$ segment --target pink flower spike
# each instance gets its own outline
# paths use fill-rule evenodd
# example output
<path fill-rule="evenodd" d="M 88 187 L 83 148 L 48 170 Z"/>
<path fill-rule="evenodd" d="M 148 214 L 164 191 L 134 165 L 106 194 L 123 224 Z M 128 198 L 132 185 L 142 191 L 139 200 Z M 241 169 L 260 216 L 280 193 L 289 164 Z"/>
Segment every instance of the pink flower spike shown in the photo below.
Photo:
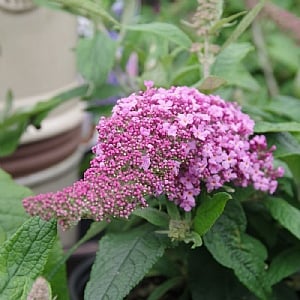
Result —
<path fill-rule="evenodd" d="M 196 204 L 196 198 L 200 193 L 200 184 L 205 185 L 208 192 L 218 189 L 223 185 L 230 182 L 235 185 L 245 187 L 252 185 L 255 189 L 274 194 L 277 187 L 277 178 L 283 176 L 283 168 L 273 168 L 273 152 L 275 147 L 268 148 L 265 136 L 252 136 L 254 122 L 236 104 L 222 100 L 219 96 L 202 94 L 197 89 L 188 87 L 155 88 L 152 81 L 145 81 L 146 91 L 140 91 L 118 100 L 111 117 L 101 117 L 97 128 L 99 135 L 97 143 L 93 148 L 95 156 L 84 174 L 84 178 L 58 192 L 31 196 L 23 200 L 24 207 L 29 214 L 37 215 L 46 220 L 56 218 L 61 226 L 66 229 L 76 224 L 80 219 L 87 218 L 98 221 L 116 218 L 128 218 L 134 209 L 147 206 L 146 196 L 158 196 L 164 193 L 167 198 L 186 211 L 190 211 Z"/>

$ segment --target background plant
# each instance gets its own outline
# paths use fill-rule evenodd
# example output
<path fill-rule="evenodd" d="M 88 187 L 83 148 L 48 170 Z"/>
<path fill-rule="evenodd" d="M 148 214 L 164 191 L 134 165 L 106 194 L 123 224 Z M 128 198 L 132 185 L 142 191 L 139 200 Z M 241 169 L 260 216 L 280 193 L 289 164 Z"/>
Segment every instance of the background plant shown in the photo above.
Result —
<path fill-rule="evenodd" d="M 221 1 L 207 1 L 215 11 L 212 20 L 208 17 L 205 24 L 198 24 L 197 19 L 203 10 L 196 10 L 203 2 L 187 4 L 187 14 L 183 22 L 171 23 L 173 18 L 166 12 L 182 10 L 184 5 L 179 3 L 161 3 L 160 13 L 154 15 L 149 7 L 144 8 L 137 15 L 138 1 L 126 1 L 121 18 L 110 13 L 110 1 L 95 2 L 91 1 L 62 0 L 42 2 L 50 6 L 88 17 L 94 24 L 95 33 L 92 38 L 81 38 L 76 49 L 78 68 L 87 81 L 82 87 L 38 105 L 30 110 L 14 113 L 9 110 L 10 96 L 7 100 L 7 109 L 0 124 L 1 151 L 6 154 L 13 150 L 19 137 L 28 124 L 39 126 L 42 119 L 50 109 L 74 95 L 81 95 L 88 101 L 88 107 L 97 116 L 112 107 L 94 105 L 93 99 L 104 99 L 110 96 L 126 95 L 141 88 L 144 79 L 151 79 L 159 86 L 183 85 L 194 86 L 206 93 L 217 93 L 229 101 L 237 101 L 248 114 L 256 121 L 255 132 L 266 134 L 269 144 L 278 146 L 275 155 L 277 164 L 285 167 L 285 176 L 280 179 L 277 193 L 273 197 L 258 193 L 250 188 L 242 189 L 225 187 L 213 195 L 201 195 L 201 205 L 190 215 L 184 214 L 164 199 L 150 199 L 150 208 L 136 211 L 128 221 L 116 220 L 109 225 L 105 223 L 93 223 L 87 234 L 75 247 L 105 228 L 106 234 L 100 241 L 100 249 L 86 291 L 86 299 L 122 299 L 144 277 L 160 276 L 161 282 L 154 289 L 148 299 L 159 299 L 173 289 L 179 299 L 296 299 L 297 275 L 300 265 L 299 243 L 300 235 L 299 188 L 300 184 L 299 107 L 299 59 L 300 51 L 294 34 L 290 36 L 277 27 L 278 19 L 254 18 L 265 4 L 264 13 L 270 13 L 270 6 L 262 0 L 247 13 L 240 13 L 246 8 L 241 1 L 228 1 L 224 6 L 223 18 Z M 63 257 L 55 241 L 55 223 L 27 217 L 19 201 L 31 192 L 15 185 L 6 174 L 1 173 L 1 195 L 0 234 L 3 243 L 0 250 L 0 291 L 8 299 L 25 299 L 35 278 L 42 274 L 51 284 L 53 295 L 59 295 L 59 300 L 68 298 L 63 289 L 63 264 L 73 249 Z M 133 53 L 138 59 L 138 72 L 133 77 L 128 74 L 127 63 Z M 299 14 L 296 1 L 286 1 L 283 8 Z M 117 86 L 107 83 L 108 76 L 114 70 L 116 75 Z M 118 32 L 116 40 L 110 39 L 111 31 Z M 203 241 L 203 246 L 191 250 L 192 242 L 198 247 Z M 168 235 L 156 235 L 157 230 Z M 11 294 L 11 286 L 15 287 L 15 294 Z M 12 272 L 18 265 L 18 273 Z M 178 242 L 178 237 L 186 242 Z"/>

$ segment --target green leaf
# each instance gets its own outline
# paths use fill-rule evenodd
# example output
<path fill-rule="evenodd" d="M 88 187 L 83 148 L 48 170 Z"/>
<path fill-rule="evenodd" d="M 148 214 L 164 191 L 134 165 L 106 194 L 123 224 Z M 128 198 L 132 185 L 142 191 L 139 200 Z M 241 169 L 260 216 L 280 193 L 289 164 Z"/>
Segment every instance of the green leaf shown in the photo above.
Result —
<path fill-rule="evenodd" d="M 296 154 L 298 155 L 291 155 L 283 157 L 282 159 L 288 166 L 293 175 L 293 179 L 294 179 L 298 188 L 299 194 L 300 196 L 300 155 Z"/>
<path fill-rule="evenodd" d="M 287 118 L 294 121 L 299 121 L 300 111 L 300 100 L 292 97 L 279 95 L 272 99 L 268 105 L 264 106 L 264 110 L 268 111 L 279 116 Z"/>
<path fill-rule="evenodd" d="M 162 283 L 161 285 L 154 289 L 154 290 L 151 294 L 147 299 L 148 300 L 159 300 L 170 290 L 180 284 L 183 280 L 183 278 L 181 277 L 173 277 L 175 278 L 171 278 Z"/>
<path fill-rule="evenodd" d="M 267 0 L 260 0 L 257 5 L 252 8 L 249 12 L 241 21 L 229 37 L 225 42 L 222 47 L 222 49 L 223 49 L 229 46 L 238 39 L 241 34 L 245 31 L 255 18 L 264 6 Z"/>
<path fill-rule="evenodd" d="M 139 8 L 139 1 L 135 0 L 125 0 L 124 3 L 124 7 L 121 18 L 121 25 L 126 25 L 132 23 L 136 15 L 137 11 Z"/>
<path fill-rule="evenodd" d="M 53 0 L 33 0 L 34 3 L 39 6 L 44 6 L 51 9 L 62 9 L 62 5 L 58 3 L 57 4 L 55 0 L 51 1 Z"/>
<path fill-rule="evenodd" d="M 156 84 L 154 85 L 158 85 L 162 87 L 166 87 L 169 86 L 168 77 L 167 71 L 165 67 L 161 62 L 157 61 L 154 67 L 145 71 L 142 75 L 141 78 L 143 81 L 146 80 L 151 80 Z"/>
<path fill-rule="evenodd" d="M 268 144 L 271 145 L 275 144 L 276 145 L 276 149 L 274 153 L 274 157 L 282 159 L 280 158 L 288 157 L 292 155 L 296 155 L 296 156 L 300 155 L 300 144 L 291 134 L 283 132 L 285 133 L 278 133 L 268 134 L 267 136 Z"/>
<path fill-rule="evenodd" d="M 50 8 L 55 9 L 63 10 L 70 13 L 77 15 L 75 16 L 81 15 L 93 20 L 99 20 L 99 18 L 104 21 L 112 22 L 111 23 L 118 26 L 119 24 L 103 7 L 101 2 L 97 2 L 90 0 L 81 1 L 79 0 L 62 0 L 64 1 L 58 0 L 34 0 L 34 2 L 40 5 L 44 5 Z"/>
<path fill-rule="evenodd" d="M 255 124 L 255 126 L 254 130 L 256 133 L 275 132 L 300 132 L 300 123 L 296 122 L 283 122 L 273 123 L 261 121 L 257 121 Z"/>
<path fill-rule="evenodd" d="M 9 89 L 6 94 L 5 102 L 4 106 L 3 111 L 0 111 L 0 120 L 3 119 L 4 119 L 10 114 L 12 110 L 13 98 L 13 94 L 12 90 Z"/>
<path fill-rule="evenodd" d="M 6 239 L 6 232 L 4 230 L 2 226 L 0 226 L 0 246 Z"/>
<path fill-rule="evenodd" d="M 199 81 L 200 77 L 199 76 L 200 72 L 199 71 L 199 66 L 198 64 L 195 64 L 186 66 L 180 67 L 175 67 L 171 75 L 171 83 L 174 85 L 185 85 L 189 86 Z"/>
<path fill-rule="evenodd" d="M 199 87 L 198 87 L 200 91 L 205 91 L 212 92 L 219 88 L 225 84 L 226 84 L 226 80 L 222 78 L 220 78 L 216 76 L 208 76 L 210 77 L 206 77 L 201 83 Z"/>
<path fill-rule="evenodd" d="M 32 195 L 32 191 L 26 188 L 15 183 L 12 179 L 7 173 L 0 169 L 0 221 L 0 225 L 6 233 L 7 237 L 13 234 L 24 222 L 28 217 L 22 205 L 22 199 L 28 196 Z"/>
<path fill-rule="evenodd" d="M 12 153 L 17 147 L 19 143 L 19 140 L 29 124 L 28 120 L 29 119 L 24 116 L 20 116 L 18 120 L 16 121 L 14 125 L 7 128 L 1 129 L 1 122 L 0 125 L 0 157 L 8 155 Z"/>
<path fill-rule="evenodd" d="M 269 197 L 264 200 L 265 207 L 266 206 L 267 207 L 270 212 L 270 213 L 274 219 L 278 221 L 281 225 L 289 231 L 295 236 L 299 239 L 300 239 L 300 211 L 281 198 Z"/>
<path fill-rule="evenodd" d="M 26 107 L 22 108 L 18 111 L 13 114 L 0 123 L 0 130 L 5 129 L 10 126 L 14 126 L 17 121 L 21 118 L 21 119 L 25 117 L 31 120 L 36 118 L 40 113 L 44 113 L 45 111 L 49 111 L 68 100 L 72 100 L 73 98 L 78 97 L 84 96 L 88 88 L 88 84 L 82 84 L 84 85 L 77 86 L 67 91 L 61 93 L 48 100 L 42 100 L 37 103 L 31 107 Z"/>
<path fill-rule="evenodd" d="M 197 233 L 202 236 L 210 229 L 222 213 L 228 200 L 232 198 L 230 194 L 224 192 L 220 192 L 210 197 L 205 198 L 205 199 L 197 209 L 196 214 L 194 221 L 194 228 Z"/>
<path fill-rule="evenodd" d="M 257 81 L 242 64 L 238 64 L 235 68 L 234 72 L 231 72 L 226 75 L 227 84 L 230 85 L 235 85 L 244 89 L 252 91 L 258 91 L 260 87 Z"/>
<path fill-rule="evenodd" d="M 86 79 L 91 81 L 98 85 L 105 83 L 110 72 L 114 64 L 117 45 L 116 41 L 112 40 L 109 36 L 103 33 L 97 31 L 93 38 L 84 38 L 80 39 L 78 45 L 76 49 L 78 70 Z"/>
<path fill-rule="evenodd" d="M 291 179 L 292 175 L 288 174 L 285 174 L 285 177 L 280 178 L 276 181 L 278 181 L 278 188 L 277 190 L 279 193 L 282 192 L 288 196 L 292 198 L 295 196 L 293 183 Z M 278 162 L 276 161 L 276 159 L 274 163 Z M 283 164 L 282 164 L 283 166 L 285 165 Z M 280 162 L 281 164 L 281 161 Z"/>
<path fill-rule="evenodd" d="M 267 251 L 263 244 L 259 241 L 245 233 L 246 225 L 246 219 L 242 208 L 239 202 L 232 200 L 227 203 L 227 205 L 221 217 L 217 221 L 211 229 L 204 237 L 204 241 L 205 245 L 214 258 L 222 265 L 233 270 L 238 279 L 251 291 L 261 299 L 269 300 L 270 298 L 271 289 L 266 280 L 265 261 L 267 257 Z"/>
<path fill-rule="evenodd" d="M 226 75 L 226 73 L 230 72 L 235 69 L 236 65 L 241 62 L 244 57 L 251 51 L 253 50 L 253 46 L 249 43 L 235 43 L 237 44 L 232 44 L 218 54 L 214 63 L 211 70 L 212 74 L 216 75 L 217 76 L 221 74 L 222 75 Z"/>
<path fill-rule="evenodd" d="M 123 10 L 121 17 L 121 26 L 119 34 L 119 39 L 122 40 L 125 35 L 126 30 L 126 26 L 124 25 L 128 25 L 132 23 L 136 20 L 136 14 L 139 9 L 139 1 L 135 0 L 125 0 L 123 4 L 124 5 Z"/>
<path fill-rule="evenodd" d="M 147 208 L 142 208 L 136 209 L 132 214 L 140 217 L 146 220 L 150 223 L 157 226 L 161 227 L 168 228 L 170 219 L 168 215 L 166 213 L 154 208 L 150 207 L 145 207 Z"/>
<path fill-rule="evenodd" d="M 144 24 L 138 24 L 134 25 L 126 26 L 126 29 L 134 31 L 140 31 L 144 33 L 149 33 L 157 35 L 163 37 L 163 38 L 176 44 L 187 49 L 191 48 L 192 42 L 188 36 L 180 29 L 176 26 L 172 24 L 156 22 L 152 22 L 154 23 Z"/>
<path fill-rule="evenodd" d="M 177 205 L 176 205 L 172 202 L 168 200 L 167 199 L 166 203 L 168 215 L 170 216 L 172 220 L 179 220 L 181 219 L 180 216 L 179 210 Z"/>
<path fill-rule="evenodd" d="M 210 34 L 214 34 L 215 32 L 221 28 L 227 26 L 225 25 L 230 25 L 230 22 L 234 21 L 236 19 L 241 16 L 246 14 L 247 13 L 246 11 L 242 11 L 242 12 L 237 13 L 226 18 L 223 18 L 214 24 L 210 30 Z"/>
<path fill-rule="evenodd" d="M 218 54 L 214 63 L 211 68 L 211 74 L 224 79 L 229 84 L 240 86 L 247 89 L 254 90 L 258 90 L 259 86 L 255 80 L 245 68 L 244 66 L 240 64 L 242 60 L 249 52 L 253 50 L 253 46 L 249 43 L 240 43 L 236 44 L 233 44 L 229 46 L 222 51 Z"/>
<path fill-rule="evenodd" d="M 277 31 L 272 34 L 267 35 L 266 38 L 267 42 L 268 52 L 271 58 L 274 63 L 274 67 L 278 67 L 279 72 L 283 68 L 288 72 L 296 73 L 299 69 L 299 58 L 300 50 L 295 41 L 289 37 L 289 36 L 282 32 Z"/>
<path fill-rule="evenodd" d="M 300 267 L 300 251 L 299 247 L 295 247 L 286 250 L 282 252 L 273 259 L 270 265 L 267 274 L 269 283 L 273 285 L 278 283 L 285 278 L 299 271 Z"/>
<path fill-rule="evenodd" d="M 37 276 L 41 274 L 48 257 L 48 254 L 51 249 L 56 236 L 56 221 L 47 222 L 43 221 L 37 216 L 26 221 L 11 238 L 4 243 L 0 249 L 0 294 L 2 299 L 27 299 L 27 295 L 31 288 L 33 282 Z"/>
<path fill-rule="evenodd" d="M 9 181 L 13 181 L 10 175 L 11 174 L 9 174 L 2 169 L 0 167 L 0 184 L 2 180 Z"/>
<path fill-rule="evenodd" d="M 293 177 L 299 188 L 300 184 L 300 144 L 291 134 L 283 132 L 284 133 L 270 134 L 268 136 L 268 142 L 270 145 L 274 144 L 276 145 L 276 149 L 274 153 L 274 156 L 279 159 L 284 161 L 288 166 L 293 175 Z"/>
<path fill-rule="evenodd" d="M 91 272 L 91 278 L 87 285 L 85 292 L 85 298 L 91 300 L 109 299 L 120 300 L 124 298 L 129 292 L 145 275 L 149 270 L 163 254 L 167 245 L 167 241 L 157 236 L 153 231 L 153 226 L 142 226 L 127 232 L 116 234 L 109 234 L 100 240 L 99 249 L 96 259 Z"/>

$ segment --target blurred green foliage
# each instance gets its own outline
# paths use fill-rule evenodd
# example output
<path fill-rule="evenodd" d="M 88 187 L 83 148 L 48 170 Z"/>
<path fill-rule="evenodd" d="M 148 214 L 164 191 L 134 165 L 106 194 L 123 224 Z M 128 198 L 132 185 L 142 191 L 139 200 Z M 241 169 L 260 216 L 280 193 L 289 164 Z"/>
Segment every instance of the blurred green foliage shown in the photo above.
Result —
<path fill-rule="evenodd" d="M 243 299 L 267 299 L 288 300 L 297 299 L 295 292 L 299 287 L 295 273 L 300 267 L 299 242 L 300 218 L 300 121 L 300 54 L 299 41 L 292 30 L 287 32 L 285 25 L 291 21 L 286 14 L 299 21 L 300 9 L 298 0 L 260 2 L 252 10 L 244 4 L 252 1 L 224 0 L 222 19 L 215 22 L 213 27 L 204 35 L 196 34 L 195 15 L 201 15 L 201 11 L 197 11 L 197 1 L 157 1 L 155 6 L 145 4 L 140 7 L 140 1 L 125 0 L 122 15 L 116 14 L 110 9 L 114 1 L 38 0 L 39 4 L 89 18 L 94 25 L 94 35 L 90 37 L 81 37 L 76 48 L 78 70 L 86 80 L 85 85 L 30 108 L 15 112 L 10 111 L 12 96 L 8 93 L 6 109 L 1 115 L 0 128 L 0 155 L 7 155 L 15 150 L 21 135 L 29 125 L 40 126 L 47 113 L 73 96 L 81 96 L 97 120 L 100 115 L 109 115 L 113 102 L 103 102 L 108 98 L 125 96 L 143 88 L 143 80 L 153 80 L 156 86 L 168 87 L 175 85 L 193 86 L 205 93 L 217 93 L 227 100 L 237 102 L 256 122 L 255 133 L 266 135 L 270 146 L 276 144 L 275 163 L 285 168 L 285 176 L 279 180 L 279 186 L 275 196 L 268 197 L 251 189 L 232 189 L 226 186 L 221 193 L 217 193 L 216 199 L 220 197 L 222 205 L 208 207 L 210 216 L 204 225 L 196 217 L 194 225 L 187 215 L 181 224 L 191 226 L 192 230 L 184 241 L 200 246 L 203 238 L 205 247 L 194 250 L 180 245 L 176 254 L 173 248 L 167 250 L 165 256 L 155 264 L 150 274 L 164 274 L 167 281 L 155 290 L 152 299 L 181 284 L 182 299 Z M 146 257 L 149 249 L 140 245 L 136 248 L 136 236 L 128 230 L 132 224 L 137 225 L 144 219 L 156 226 L 163 216 L 156 202 L 162 203 L 171 217 L 183 217 L 163 199 L 154 200 L 152 208 L 133 217 L 129 223 L 117 223 L 117 228 L 125 229 L 124 235 L 111 234 L 101 242 L 103 247 L 119 245 L 127 238 L 131 242 L 126 251 L 143 251 Z M 147 237 L 142 230 L 136 230 L 142 241 L 154 240 L 161 254 L 152 256 L 158 260 L 166 246 L 165 241 L 157 241 L 151 226 L 146 228 L 152 233 Z M 137 266 L 142 271 L 142 265 L 131 256 L 129 261 L 125 258 L 119 262 L 129 268 Z M 89 294 L 104 288 L 96 281 L 100 273 L 93 275 Z M 270 14 L 270 5 L 275 5 L 280 17 Z M 202 194 L 200 202 L 206 204 L 209 196 Z M 99 258 L 98 269 L 107 262 Z M 166 263 L 169 269 L 176 270 L 173 274 L 166 272 Z M 158 226 L 159 231 L 167 232 L 165 226 Z M 114 274 L 101 274 L 101 276 L 113 278 Z M 255 18 L 263 4 L 263 12 Z M 1 231 L 1 240 L 6 234 Z M 138 284 L 135 278 L 131 285 Z M 290 278 L 287 285 L 285 277 Z"/>

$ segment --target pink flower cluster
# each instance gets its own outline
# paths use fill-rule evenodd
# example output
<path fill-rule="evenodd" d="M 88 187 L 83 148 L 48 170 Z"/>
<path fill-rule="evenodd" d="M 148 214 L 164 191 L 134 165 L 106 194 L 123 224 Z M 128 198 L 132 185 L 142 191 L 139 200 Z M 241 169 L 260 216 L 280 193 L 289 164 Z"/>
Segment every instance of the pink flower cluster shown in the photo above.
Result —
<path fill-rule="evenodd" d="M 101 118 L 97 127 L 99 138 L 97 145 L 93 149 L 95 156 L 90 167 L 85 173 L 83 179 L 59 192 L 39 195 L 27 198 L 23 202 L 25 208 L 31 215 L 38 215 L 45 219 L 56 217 L 61 225 L 66 228 L 84 218 L 91 218 L 98 221 L 112 217 L 128 217 L 135 208 L 146 206 L 145 196 L 165 194 L 168 198 L 186 211 L 190 211 L 195 205 L 195 198 L 200 192 L 200 182 L 210 192 L 229 182 L 245 187 L 251 184 L 258 190 L 273 193 L 277 186 L 276 178 L 282 176 L 283 172 L 282 168 L 274 169 L 272 152 L 274 147 L 268 150 L 265 137 L 261 136 L 250 137 L 253 133 L 254 122 L 233 103 L 226 102 L 216 95 L 204 95 L 194 88 L 184 87 L 173 87 L 169 89 L 154 88 L 151 82 L 146 82 L 147 90 L 119 100 L 110 118 Z"/>

